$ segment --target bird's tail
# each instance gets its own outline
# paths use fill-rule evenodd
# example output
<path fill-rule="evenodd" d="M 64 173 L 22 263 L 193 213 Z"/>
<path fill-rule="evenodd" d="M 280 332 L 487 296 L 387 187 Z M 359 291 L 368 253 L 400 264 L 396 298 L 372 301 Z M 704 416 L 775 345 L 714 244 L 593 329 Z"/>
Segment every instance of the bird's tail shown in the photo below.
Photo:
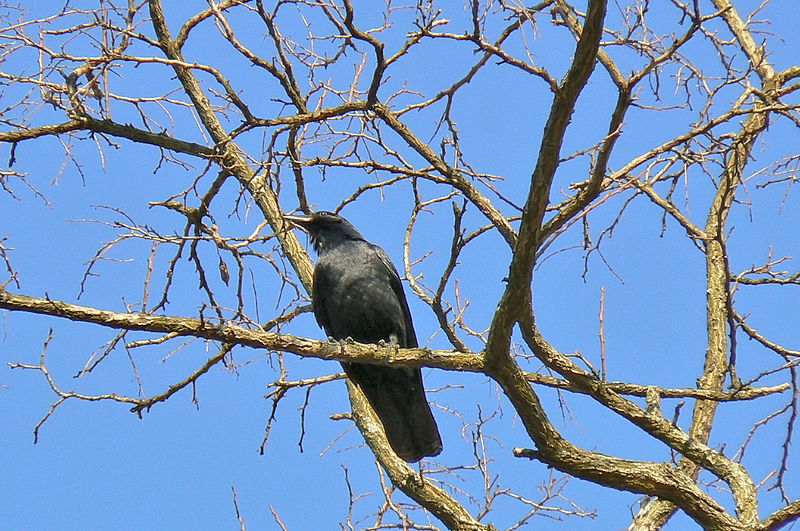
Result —
<path fill-rule="evenodd" d="M 347 377 L 363 391 L 382 423 L 389 442 L 396 454 L 407 462 L 415 462 L 426 456 L 437 456 L 442 450 L 442 443 L 438 429 L 425 395 L 420 369 L 395 368 L 366 364 L 343 364 Z"/>

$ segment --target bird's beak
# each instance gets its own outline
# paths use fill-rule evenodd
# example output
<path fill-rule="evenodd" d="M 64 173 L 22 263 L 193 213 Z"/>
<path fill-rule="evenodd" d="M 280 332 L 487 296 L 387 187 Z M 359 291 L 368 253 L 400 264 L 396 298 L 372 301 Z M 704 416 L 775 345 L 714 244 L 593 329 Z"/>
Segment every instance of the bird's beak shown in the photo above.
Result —
<path fill-rule="evenodd" d="M 307 226 L 311 221 L 313 217 L 306 215 L 284 215 L 283 219 L 289 222 L 292 227 L 296 227 L 302 230 L 307 231 Z"/>

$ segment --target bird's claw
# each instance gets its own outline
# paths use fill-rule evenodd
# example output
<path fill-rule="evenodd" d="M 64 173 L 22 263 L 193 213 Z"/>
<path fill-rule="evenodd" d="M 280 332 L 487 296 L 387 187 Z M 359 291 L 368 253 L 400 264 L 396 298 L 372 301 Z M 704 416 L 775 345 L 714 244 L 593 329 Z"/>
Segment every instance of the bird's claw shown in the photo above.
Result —
<path fill-rule="evenodd" d="M 328 341 L 339 345 L 341 354 L 346 355 L 347 353 L 347 346 L 355 343 L 356 342 L 349 336 L 345 338 L 338 340 L 332 337 L 328 337 Z"/>

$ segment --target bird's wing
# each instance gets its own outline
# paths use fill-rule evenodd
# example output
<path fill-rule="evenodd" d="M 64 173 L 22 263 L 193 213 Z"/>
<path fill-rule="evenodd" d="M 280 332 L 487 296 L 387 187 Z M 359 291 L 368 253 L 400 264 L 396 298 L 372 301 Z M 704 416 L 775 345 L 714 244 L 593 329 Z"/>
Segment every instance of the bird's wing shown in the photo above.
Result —
<path fill-rule="evenodd" d="M 386 253 L 381 247 L 370 243 L 369 246 L 376 254 L 385 268 L 390 284 L 391 288 L 398 300 L 403 311 L 403 315 L 406 334 L 406 338 L 398 338 L 401 342 L 399 347 L 410 348 L 417 347 L 418 344 L 410 311 L 400 278 L 398 271 Z"/>
<path fill-rule="evenodd" d="M 315 318 L 318 324 L 326 333 L 330 337 L 334 336 L 331 327 L 331 321 L 324 303 L 324 295 L 327 291 L 328 277 L 324 264 L 318 263 L 314 271 L 312 289 L 312 305 Z"/>

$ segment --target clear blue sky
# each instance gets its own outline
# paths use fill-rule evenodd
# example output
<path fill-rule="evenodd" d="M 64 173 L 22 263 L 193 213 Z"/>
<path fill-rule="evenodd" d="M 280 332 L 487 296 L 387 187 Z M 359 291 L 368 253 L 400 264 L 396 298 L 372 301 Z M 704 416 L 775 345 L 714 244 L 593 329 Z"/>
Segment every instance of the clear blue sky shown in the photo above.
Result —
<path fill-rule="evenodd" d="M 305 438 L 300 452 L 302 391 L 290 392 L 281 404 L 264 456 L 258 452 L 272 403 L 263 397 L 277 376 L 277 355 L 237 348 L 235 371 L 216 366 L 196 384 L 197 405 L 188 388 L 138 418 L 123 403 L 66 401 L 42 427 L 35 446 L 32 432 L 56 398 L 40 373 L 0 367 L 0 421 L 3 425 L 0 494 L 0 527 L 7 529 L 237 529 L 232 488 L 248 530 L 277 529 L 271 506 L 289 529 L 334 529 L 348 517 L 347 475 L 357 500 L 352 511 L 363 527 L 382 499 L 374 459 L 349 421 L 328 418 L 349 408 L 342 381 L 314 388 L 305 416 Z M 166 236 L 184 229 L 180 215 L 148 205 L 186 189 L 203 171 L 203 161 L 183 156 L 189 167 L 159 163 L 159 152 L 121 139 L 117 147 L 82 135 L 72 146 L 80 171 L 54 137 L 18 144 L 16 168 L 47 198 L 48 204 L 17 180 L 9 180 L 19 200 L 0 190 L 0 229 L 22 287 L 8 290 L 118 311 L 141 300 L 150 242 L 132 241 L 116 246 L 96 268 L 79 300 L 85 266 L 102 244 L 122 232 L 108 222 L 125 221 L 110 205 Z M 540 262 L 534 281 L 535 311 L 541 330 L 563 353 L 577 350 L 599 366 L 598 316 L 601 289 L 605 289 L 605 336 L 609 379 L 672 387 L 693 387 L 702 366 L 705 347 L 705 259 L 671 219 L 662 237 L 660 211 L 644 198 L 635 199 L 601 250 L 610 267 L 593 253 L 585 276 L 580 223 L 563 235 L 550 251 L 567 249 Z M 198 340 L 175 352 L 183 340 L 133 350 L 117 349 L 87 377 L 74 377 L 116 332 L 96 326 L 13 312 L 2 312 L 2 361 L 36 364 L 50 327 L 54 334 L 47 351 L 47 364 L 62 390 L 138 395 L 132 359 L 148 395 L 157 394 L 198 368 L 218 347 Z M 466 160 L 479 171 L 504 177 L 497 187 L 518 205 L 523 203 L 551 96 L 545 84 L 505 65 L 491 65 L 458 94 L 453 110 Z M 426 385 L 433 403 L 446 448 L 439 460 L 445 465 L 470 464 L 475 419 L 498 413 L 486 426 L 497 484 L 536 501 L 551 470 L 510 456 L 514 447 L 532 445 L 496 386 L 482 376 L 426 369 Z M 757 176 L 739 198 L 753 203 L 734 207 L 730 245 L 733 273 L 763 262 L 772 246 L 775 256 L 797 255 L 800 199 L 780 185 L 757 189 Z M 536 387 L 552 420 L 564 436 L 585 448 L 632 458 L 669 461 L 670 451 L 585 397 L 566 394 L 567 409 L 553 390 Z M 460 295 L 471 301 L 465 319 L 475 331 L 487 328 L 503 288 L 510 252 L 497 234 L 487 234 L 464 252 L 457 273 Z M 207 62 L 222 69 L 260 117 L 280 112 L 278 85 L 242 61 L 207 23 L 187 41 L 186 60 Z M 380 94 L 390 94 L 408 80 L 408 89 L 431 96 L 454 81 L 476 57 L 471 47 L 426 42 L 394 66 Z M 366 195 L 342 211 L 368 239 L 382 245 L 401 269 L 403 238 L 413 196 L 408 182 Z M 735 305 L 763 333 L 792 349 L 800 345 L 796 288 L 740 288 Z M 603 138 L 614 99 L 606 72 L 598 65 L 575 111 L 563 153 L 584 149 Z M 571 518 L 562 523 L 564 529 L 617 529 L 627 526 L 637 497 L 572 479 L 563 494 L 598 516 L 592 521 Z M 697 111 L 679 110 L 656 113 L 633 110 L 610 166 L 619 167 L 636 154 L 684 130 Z M 422 215 L 411 245 L 412 260 L 434 252 L 413 271 L 434 287 L 446 259 L 451 239 L 452 208 L 446 200 Z M 247 314 L 267 322 L 293 299 L 280 283 L 267 262 L 249 259 L 245 282 Z M 733 454 L 754 422 L 787 402 L 785 395 L 720 407 L 720 425 L 709 444 Z M 353 170 L 331 169 L 324 178 L 314 168 L 305 172 L 311 204 L 329 210 L 376 176 Z M 560 76 L 574 49 L 572 38 L 542 15 L 535 36 L 527 32 L 533 60 Z M 112 79 L 112 89 L 126 95 L 156 95 L 177 84 L 170 70 L 145 65 L 121 68 Z M 231 180 L 215 200 L 215 220 L 224 236 L 249 235 L 263 217 L 245 204 L 231 217 L 238 191 Z M 795 61 L 797 14 L 781 12 L 777 5 L 762 14 L 784 41 L 763 34 L 778 70 Z M 177 265 L 168 314 L 195 316 L 202 298 L 193 266 L 184 257 Z M 758 433 L 760 451 L 745 458 L 757 483 L 778 465 L 785 420 L 777 420 Z M 755 152 L 751 174 L 800 146 L 796 128 L 786 121 L 775 124 Z M 419 339 L 434 348 L 448 348 L 431 312 L 407 287 Z M 753 343 L 739 339 L 740 378 L 746 379 L 780 363 Z M 712 188 L 706 175 L 690 174 L 686 212 L 702 224 Z M 441 107 L 407 116 L 410 126 L 437 149 L 445 130 L 435 131 Z M 292 379 L 338 372 L 338 364 L 284 356 Z M 583 180 L 590 161 L 584 156 L 564 164 L 556 179 L 553 199 L 572 182 Z M 216 251 L 207 244 L 201 251 L 222 305 L 235 305 L 235 287 L 227 288 L 216 278 Z M 616 196 L 589 218 L 594 239 L 613 221 L 626 196 Z M 232 18 L 248 44 L 267 54 L 263 30 L 240 12 Z M 526 513 L 523 506 L 502 498 L 489 519 L 502 529 Z M 685 53 L 712 72 L 719 67 L 709 43 L 700 37 Z M 174 133 L 181 139 L 204 142 L 188 112 L 177 110 Z M 175 248 L 164 244 L 156 256 L 152 302 L 159 297 L 165 268 Z M 398 23 L 384 34 L 391 54 L 408 30 L 412 11 L 400 11 Z M 182 16 L 207 7 L 205 1 L 167 7 L 173 35 Z M 309 314 L 284 330 L 305 337 L 324 337 Z M 482 479 L 476 471 L 465 471 L 452 483 L 480 497 Z M 287 211 L 297 207 L 290 170 L 283 169 L 281 201 Z M 11 57 L 1 68 L 10 72 L 34 70 L 34 54 Z M 324 74 L 344 87 L 355 57 Z M 65 120 L 45 104 L 33 115 L 33 125 Z M 457 6 L 446 30 L 464 32 L 469 13 Z M 256 132 L 241 141 L 257 157 L 266 140 Z M 424 200 L 448 193 L 444 186 L 420 183 Z M 486 223 L 473 206 L 464 219 L 469 232 Z M 113 116 L 117 121 L 139 123 L 132 109 L 121 105 Z M 775 491 L 763 497 L 762 516 L 780 504 Z M 651 18 L 666 26 L 679 19 L 674 10 Z M 682 100 L 684 95 L 665 89 L 663 106 Z M 90 52 L 93 42 L 77 39 L 70 50 Z M 36 6 L 38 16 L 61 8 L 60 2 Z M 287 17 L 283 32 L 300 31 L 300 21 Z M 669 529 L 685 529 L 689 521 L 679 514 Z M 486 31 L 494 37 L 504 22 L 495 18 Z M 626 55 L 621 64 L 641 67 L 641 58 Z M 670 417 L 678 401 L 664 401 L 664 414 Z M 400 107 L 419 98 L 407 93 L 395 103 Z M 202 191 L 214 180 L 214 170 L 199 182 Z M 610 25 L 620 18 L 614 5 L 608 8 Z M 0 160 L 9 160 L 9 145 L 0 145 Z M 735 90 L 720 97 L 723 106 L 739 94 Z M 170 121 L 154 107 L 147 108 L 167 126 Z M 552 525 L 549 519 L 533 519 L 531 527 Z M 681 423 L 685 428 L 691 402 L 683 408 Z M 318 148 L 311 143 L 302 154 L 312 157 Z M 645 103 L 654 103 L 645 89 L 640 95 Z M 800 483 L 795 469 L 787 485 Z M 365 27 L 377 18 L 356 18 Z M 133 332 L 128 340 L 153 337 Z M 786 381 L 782 374 L 761 383 Z M 510 48 L 524 58 L 519 42 Z M 148 22 L 139 31 L 152 36 Z M 796 259 L 784 267 L 796 272 Z M 515 211 L 498 202 L 508 216 Z M 9 86 L 7 99 L 19 93 Z"/>

